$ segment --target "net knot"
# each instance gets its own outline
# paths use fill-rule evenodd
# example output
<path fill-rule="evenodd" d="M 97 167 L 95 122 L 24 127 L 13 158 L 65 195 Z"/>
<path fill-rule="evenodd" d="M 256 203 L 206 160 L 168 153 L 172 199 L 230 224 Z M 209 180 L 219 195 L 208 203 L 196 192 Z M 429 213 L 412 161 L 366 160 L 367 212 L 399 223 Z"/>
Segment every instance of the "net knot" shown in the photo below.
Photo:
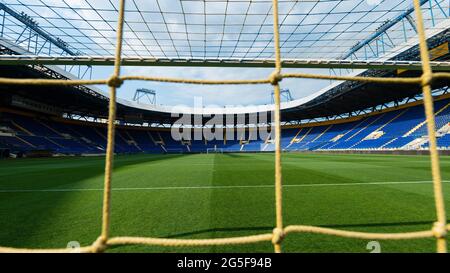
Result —
<path fill-rule="evenodd" d="M 93 251 L 95 253 L 101 253 L 105 251 L 107 247 L 107 241 L 104 237 L 100 236 L 92 245 Z"/>
<path fill-rule="evenodd" d="M 271 84 L 272 85 L 276 85 L 281 81 L 282 81 L 283 78 L 280 72 L 279 71 L 275 71 L 269 76 L 269 80 Z"/>
<path fill-rule="evenodd" d="M 421 82 L 422 86 L 427 86 L 431 85 L 431 84 L 433 80 L 433 75 L 430 73 L 424 73 L 421 78 Z"/>
<path fill-rule="evenodd" d="M 285 236 L 283 229 L 279 228 L 275 228 L 273 231 L 272 243 L 275 244 L 279 244 L 281 243 Z"/>
<path fill-rule="evenodd" d="M 107 82 L 108 86 L 113 87 L 119 88 L 123 83 L 124 82 L 120 77 L 116 76 L 111 76 L 108 80 Z"/>
<path fill-rule="evenodd" d="M 432 229 L 433 235 L 437 238 L 445 238 L 447 235 L 447 229 L 445 223 L 435 222 Z"/>

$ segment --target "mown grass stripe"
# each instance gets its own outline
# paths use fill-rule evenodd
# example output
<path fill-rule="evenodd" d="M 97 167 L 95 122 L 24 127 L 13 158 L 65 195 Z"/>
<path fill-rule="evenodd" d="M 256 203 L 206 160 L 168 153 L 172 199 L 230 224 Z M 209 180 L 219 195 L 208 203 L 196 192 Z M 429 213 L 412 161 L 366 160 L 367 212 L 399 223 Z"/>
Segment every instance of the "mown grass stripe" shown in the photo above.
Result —
<path fill-rule="evenodd" d="M 159 187 L 141 187 L 119 188 L 113 188 L 112 191 L 127 191 L 150 190 L 176 190 L 199 189 L 234 189 L 257 188 L 274 188 L 274 185 L 234 185 L 232 186 L 181 186 Z M 354 186 L 377 185 L 399 185 L 403 184 L 407 185 L 414 184 L 430 184 L 433 182 L 431 181 L 405 181 L 403 182 L 399 181 L 377 182 L 346 183 L 332 183 L 298 184 L 292 184 L 282 185 L 286 188 L 293 187 L 323 187 L 346 186 Z M 36 189 L 26 190 L 20 189 L 4 190 L 0 190 L 0 193 L 15 193 L 38 192 L 61 192 L 94 191 L 103 191 L 103 188 L 85 188 L 63 189 Z M 450 183 L 450 181 L 443 181 L 443 183 Z"/>

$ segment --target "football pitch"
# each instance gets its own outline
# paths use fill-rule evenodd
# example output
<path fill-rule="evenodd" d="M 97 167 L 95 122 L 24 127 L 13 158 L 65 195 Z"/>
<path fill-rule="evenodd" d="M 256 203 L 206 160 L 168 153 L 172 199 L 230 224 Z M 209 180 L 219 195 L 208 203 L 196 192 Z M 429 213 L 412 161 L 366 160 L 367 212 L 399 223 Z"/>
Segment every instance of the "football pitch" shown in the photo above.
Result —
<path fill-rule="evenodd" d="M 274 154 L 243 154 L 150 155 L 120 155 L 115 157 L 112 198 L 111 236 L 144 236 L 168 238 L 217 238 L 270 233 L 275 225 L 274 196 Z M 283 208 L 284 225 L 311 225 L 364 232 L 400 232 L 428 230 L 436 219 L 431 179 L 429 158 L 424 156 L 359 155 L 307 154 L 283 154 Z M 101 233 L 101 220 L 104 162 L 104 157 L 63 157 L 59 158 L 8 160 L 0 161 L 0 246 L 38 248 L 61 248 L 73 241 L 89 246 Z M 283 242 L 283 252 L 371 252 L 367 248 L 369 241 L 310 234 L 289 234 Z M 270 242 L 249 245 L 194 247 L 119 246 L 110 248 L 107 252 L 274 252 Z M 435 239 L 417 239 L 419 240 L 380 241 L 381 252 L 435 252 Z M 441 157 L 447 213 L 450 214 L 450 157 Z"/>

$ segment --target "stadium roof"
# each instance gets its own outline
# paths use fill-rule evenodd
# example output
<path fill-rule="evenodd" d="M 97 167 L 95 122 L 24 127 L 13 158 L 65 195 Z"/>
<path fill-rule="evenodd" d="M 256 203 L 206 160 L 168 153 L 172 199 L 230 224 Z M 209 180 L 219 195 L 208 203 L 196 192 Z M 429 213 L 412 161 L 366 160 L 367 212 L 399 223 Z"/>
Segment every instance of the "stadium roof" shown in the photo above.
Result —
<path fill-rule="evenodd" d="M 126 8 L 123 56 L 171 59 L 244 59 L 248 60 L 273 59 L 274 54 L 273 43 L 272 0 L 213 0 L 209 1 L 197 0 L 128 0 Z M 335 0 L 307 1 L 279 0 L 281 51 L 283 59 L 344 59 L 351 56 L 380 33 L 388 29 L 389 35 L 383 46 L 392 48 L 409 37 L 415 35 L 414 16 L 412 12 L 412 0 Z M 96 56 L 113 56 L 116 36 L 115 28 L 118 15 L 118 5 L 116 1 L 105 0 L 2 0 L 7 7 L 18 13 L 26 14 L 30 24 L 34 24 L 57 40 L 63 42 L 75 55 Z M 425 25 L 430 26 L 447 17 L 448 1 L 442 0 L 422 0 L 423 6 Z M 3 37 L 15 39 L 22 32 L 17 26 L 17 18 L 6 14 Z M 356 56 L 360 59 L 378 59 L 377 54 L 366 54 Z M 39 55 L 46 54 L 43 49 Z"/>

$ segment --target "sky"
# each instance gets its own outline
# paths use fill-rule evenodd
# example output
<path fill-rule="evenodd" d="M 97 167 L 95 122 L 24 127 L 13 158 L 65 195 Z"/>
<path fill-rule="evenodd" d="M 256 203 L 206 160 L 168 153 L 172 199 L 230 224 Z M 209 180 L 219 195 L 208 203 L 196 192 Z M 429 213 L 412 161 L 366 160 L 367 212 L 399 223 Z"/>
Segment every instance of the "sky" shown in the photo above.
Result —
<path fill-rule="evenodd" d="M 118 93 L 119 98 L 132 99 L 136 89 L 143 88 L 154 90 L 157 92 L 156 98 L 157 104 L 172 105 L 182 105 L 193 106 L 195 97 L 202 98 L 204 106 L 210 107 L 215 106 L 240 106 L 270 104 L 272 97 L 272 88 L 269 84 L 261 85 L 194 85 L 162 83 L 139 81 L 131 81 L 125 83 L 120 89 Z M 209 68 L 187 67 L 122 67 L 121 75 L 142 75 L 162 77 L 173 77 L 197 79 L 260 79 L 265 78 L 272 73 L 273 69 L 267 68 Z M 330 84 L 330 81 L 320 80 L 296 79 L 285 79 L 280 84 L 282 89 L 289 89 L 293 98 L 298 99 L 313 93 Z M 113 68 L 95 67 L 93 78 L 104 78 L 109 76 Z M 320 69 L 285 69 L 284 72 L 328 73 L 328 70 Z M 103 86 L 97 86 L 106 92 L 107 88 Z M 145 99 L 141 102 L 145 103 Z"/>

